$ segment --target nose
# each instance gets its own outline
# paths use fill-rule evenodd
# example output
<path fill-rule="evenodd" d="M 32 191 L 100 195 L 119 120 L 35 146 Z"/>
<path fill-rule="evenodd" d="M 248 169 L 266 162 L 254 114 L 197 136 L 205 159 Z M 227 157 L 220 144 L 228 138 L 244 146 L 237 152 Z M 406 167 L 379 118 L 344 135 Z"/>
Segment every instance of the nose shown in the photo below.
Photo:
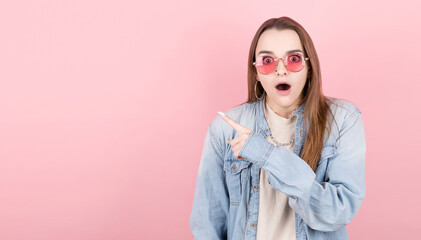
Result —
<path fill-rule="evenodd" d="M 279 75 L 286 75 L 287 69 L 286 69 L 284 64 L 283 59 L 279 59 L 277 65 L 275 69 L 275 73 Z"/>

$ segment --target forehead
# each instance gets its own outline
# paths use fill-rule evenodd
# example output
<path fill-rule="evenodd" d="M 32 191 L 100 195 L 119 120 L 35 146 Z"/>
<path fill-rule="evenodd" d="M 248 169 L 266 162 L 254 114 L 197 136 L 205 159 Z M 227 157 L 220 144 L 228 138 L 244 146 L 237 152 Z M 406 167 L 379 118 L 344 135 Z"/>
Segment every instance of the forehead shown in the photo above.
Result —
<path fill-rule="evenodd" d="M 260 37 L 257 44 L 255 53 L 256 57 L 261 50 L 273 51 L 275 55 L 280 56 L 284 55 L 288 50 L 299 49 L 303 51 L 303 47 L 302 47 L 299 35 L 293 30 L 289 29 L 280 30 L 274 29 L 270 29 L 263 32 Z"/>

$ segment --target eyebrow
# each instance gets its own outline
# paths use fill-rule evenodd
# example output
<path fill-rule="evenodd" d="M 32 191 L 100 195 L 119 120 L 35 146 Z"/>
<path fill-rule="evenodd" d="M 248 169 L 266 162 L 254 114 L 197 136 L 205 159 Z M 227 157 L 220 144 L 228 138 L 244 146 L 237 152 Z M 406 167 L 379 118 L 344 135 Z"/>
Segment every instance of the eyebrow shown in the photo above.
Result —
<path fill-rule="evenodd" d="M 296 52 L 300 52 L 303 53 L 302 50 L 298 49 L 294 49 L 296 50 L 290 50 L 286 52 L 288 54 Z M 271 51 L 264 50 L 260 51 L 258 55 L 263 54 L 261 53 L 266 53 L 276 55 Z"/>

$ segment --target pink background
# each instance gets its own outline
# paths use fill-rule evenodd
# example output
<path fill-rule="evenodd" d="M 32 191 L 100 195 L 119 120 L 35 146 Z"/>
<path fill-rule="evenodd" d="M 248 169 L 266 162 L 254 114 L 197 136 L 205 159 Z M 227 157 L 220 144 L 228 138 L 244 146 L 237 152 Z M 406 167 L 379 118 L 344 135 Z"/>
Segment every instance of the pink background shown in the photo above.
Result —
<path fill-rule="evenodd" d="M 421 21 L 418 1 L 228 1 L 106 1 L 17 1 L 0 2 L 0 240 L 60 240 L 155 239 L 192 239 L 189 224 L 195 180 L 207 127 L 218 111 L 226 111 L 246 99 L 246 71 L 249 46 L 258 27 L 268 18 L 288 16 L 302 24 L 312 37 L 320 58 L 325 94 L 353 101 L 362 110 L 367 140 L 366 171 L 367 195 L 356 217 L 348 227 L 351 239 L 417 239 L 421 213 L 420 170 L 420 89 Z"/>

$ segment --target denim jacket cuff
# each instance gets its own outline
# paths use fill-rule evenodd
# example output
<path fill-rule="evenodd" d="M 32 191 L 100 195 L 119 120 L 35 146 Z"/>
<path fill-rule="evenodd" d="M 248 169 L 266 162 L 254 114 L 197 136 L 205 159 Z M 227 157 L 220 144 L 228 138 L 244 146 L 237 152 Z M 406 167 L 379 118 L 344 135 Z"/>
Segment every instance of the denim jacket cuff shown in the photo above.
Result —
<path fill-rule="evenodd" d="M 238 155 L 246 159 L 245 160 L 257 165 L 260 168 L 264 165 L 267 159 L 275 146 L 266 140 L 265 139 L 261 134 L 260 136 L 260 131 L 258 132 L 253 131 L 248 137 Z"/>
<path fill-rule="evenodd" d="M 306 162 L 296 155 L 296 154 L 281 146 L 276 146 L 266 140 L 264 136 L 259 132 L 250 134 L 239 153 L 240 156 L 245 158 L 245 160 L 257 165 L 258 167 L 270 172 L 269 179 L 272 175 L 285 184 L 293 188 L 288 193 L 292 196 L 297 196 L 308 202 L 312 186 L 315 181 L 316 175 Z M 270 181 L 274 184 L 277 181 Z M 295 176 L 301 176 L 298 178 Z"/>

